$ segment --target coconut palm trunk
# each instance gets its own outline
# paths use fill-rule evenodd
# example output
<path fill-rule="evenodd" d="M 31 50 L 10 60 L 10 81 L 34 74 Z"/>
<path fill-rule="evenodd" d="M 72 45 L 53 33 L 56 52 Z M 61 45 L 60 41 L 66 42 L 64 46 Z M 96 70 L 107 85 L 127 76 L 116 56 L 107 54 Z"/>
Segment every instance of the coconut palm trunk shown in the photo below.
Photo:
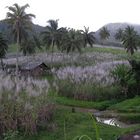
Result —
<path fill-rule="evenodd" d="M 51 49 L 52 47 L 51 52 L 51 66 L 52 66 L 54 54 L 54 39 L 52 39 L 52 45 Z"/>
<path fill-rule="evenodd" d="M 19 87 L 18 88 L 19 75 L 19 57 L 18 59 L 19 51 L 19 29 L 17 29 L 17 48 L 16 52 L 17 50 L 16 55 L 16 97 L 18 95 L 18 91 Z"/>
<path fill-rule="evenodd" d="M 19 57 L 18 59 L 19 51 L 19 30 L 17 30 L 17 48 L 16 52 L 17 50 L 16 55 L 16 78 L 18 78 L 19 68 Z"/>

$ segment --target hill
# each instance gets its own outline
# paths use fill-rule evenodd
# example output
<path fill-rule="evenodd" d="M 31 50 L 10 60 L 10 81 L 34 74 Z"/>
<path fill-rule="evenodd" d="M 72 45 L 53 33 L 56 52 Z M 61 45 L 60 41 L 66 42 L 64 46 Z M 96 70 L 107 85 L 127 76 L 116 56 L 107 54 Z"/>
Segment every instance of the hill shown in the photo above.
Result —
<path fill-rule="evenodd" d="M 121 28 L 121 29 L 125 29 L 128 25 L 131 26 L 135 27 L 134 28 L 138 33 L 139 35 L 140 33 L 140 25 L 127 23 L 110 23 L 105 25 L 95 32 L 95 36 L 97 40 L 97 43 L 101 44 L 100 43 L 108 45 L 117 45 L 117 46 L 121 44 L 119 43 L 121 42 L 117 41 L 116 40 L 114 37 L 116 33 L 117 30 Z M 106 41 L 101 41 L 99 33 L 100 31 L 103 27 L 105 27 L 109 30 L 110 34 L 110 35 L 109 39 L 105 40 Z"/>
<path fill-rule="evenodd" d="M 14 42 L 13 36 L 12 38 L 11 35 L 12 37 L 11 33 L 10 28 L 9 30 L 8 24 L 3 21 L 5 20 L 1 20 L 0 23 L 0 32 L 2 32 L 4 34 L 6 38 L 9 42 L 9 43 Z M 37 34 L 36 35 L 43 31 L 45 27 L 43 27 L 39 25 L 33 24 L 33 33 Z"/>

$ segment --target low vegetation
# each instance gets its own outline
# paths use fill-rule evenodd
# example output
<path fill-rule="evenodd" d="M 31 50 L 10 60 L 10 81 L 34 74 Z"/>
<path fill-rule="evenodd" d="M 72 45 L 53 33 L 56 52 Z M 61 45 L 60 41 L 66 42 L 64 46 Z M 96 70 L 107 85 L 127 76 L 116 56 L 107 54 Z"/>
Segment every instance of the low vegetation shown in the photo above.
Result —
<path fill-rule="evenodd" d="M 91 118 L 89 114 L 81 113 L 73 113 L 72 114 L 71 109 L 67 109 L 63 108 L 61 109 L 57 109 L 55 113 L 54 119 L 53 123 L 52 121 L 49 129 L 39 132 L 38 135 L 32 136 L 25 136 L 20 137 L 20 135 L 15 138 L 15 140 L 26 140 L 24 139 L 33 140 L 45 140 L 43 139 L 52 140 L 63 140 L 61 139 L 71 140 L 78 136 L 86 135 L 90 137 L 94 140 L 95 138 L 96 140 L 96 131 Z M 119 128 L 112 126 L 105 125 L 103 124 L 97 123 L 99 132 L 100 139 L 101 138 L 105 139 L 103 140 L 114 139 L 114 140 L 117 138 L 121 135 L 125 133 L 127 133 L 134 130 L 138 128 L 138 126 L 132 127 L 133 128 L 128 128 L 122 129 L 124 128 Z"/>
<path fill-rule="evenodd" d="M 127 112 L 131 113 L 135 112 L 133 113 L 139 112 L 140 114 L 140 103 L 139 105 L 140 101 L 140 97 L 135 97 L 135 98 L 124 100 L 126 101 L 121 102 L 110 107 L 110 109 L 116 110 L 120 112 Z"/>
<path fill-rule="evenodd" d="M 32 135 L 37 133 L 39 129 L 43 127 L 47 127 L 49 121 L 52 120 L 55 106 L 54 105 L 50 100 L 48 97 L 48 93 L 49 87 L 48 82 L 45 80 L 42 81 L 29 78 L 27 79 L 18 79 L 18 83 L 16 83 L 15 78 L 16 77 L 7 76 L 1 73 L 0 79 L 3 81 L 0 85 L 0 104 L 1 108 L 0 113 L 0 136 L 2 137 L 4 133 L 6 133 L 9 131 L 15 132 L 17 131 L 22 133 L 25 135 Z M 18 92 L 14 92 L 16 87 L 18 87 Z M 18 86 L 15 85 L 18 84 Z"/>
<path fill-rule="evenodd" d="M 59 97 L 55 97 L 55 101 L 57 104 L 69 106 L 74 107 L 78 107 L 90 109 L 104 110 L 113 105 L 117 103 L 118 101 L 116 100 L 112 100 L 108 101 L 110 100 L 97 102 L 90 101 L 76 100 L 64 97 L 61 97 L 57 96 Z"/>

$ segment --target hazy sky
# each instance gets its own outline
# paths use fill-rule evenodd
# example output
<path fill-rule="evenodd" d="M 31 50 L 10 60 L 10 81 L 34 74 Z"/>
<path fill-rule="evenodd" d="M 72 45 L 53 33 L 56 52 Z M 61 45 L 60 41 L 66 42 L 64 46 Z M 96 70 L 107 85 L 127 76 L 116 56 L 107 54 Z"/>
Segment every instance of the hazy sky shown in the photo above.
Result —
<path fill-rule="evenodd" d="M 90 30 L 94 31 L 101 27 L 102 26 L 108 23 L 121 22 L 126 22 L 140 24 L 140 0 L 0 0 L 0 20 L 5 18 L 6 17 L 6 13 L 8 9 L 4 7 L 9 6 L 10 6 L 14 4 L 14 3 L 18 3 L 20 5 L 25 5 L 27 2 L 30 6 L 30 8 L 28 8 L 26 12 L 32 13 L 36 15 L 36 19 L 33 20 L 33 22 L 40 25 L 45 26 L 47 25 L 47 20 L 52 19 L 59 19 L 59 26 L 62 27 L 72 27 L 78 29 L 83 29 L 83 26 L 90 27 Z"/>

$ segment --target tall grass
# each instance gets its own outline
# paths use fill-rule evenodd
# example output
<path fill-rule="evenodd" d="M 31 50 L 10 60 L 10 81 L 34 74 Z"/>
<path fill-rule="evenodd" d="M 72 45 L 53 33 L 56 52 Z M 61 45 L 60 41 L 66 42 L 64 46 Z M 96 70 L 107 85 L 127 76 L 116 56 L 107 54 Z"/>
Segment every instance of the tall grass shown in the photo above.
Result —
<path fill-rule="evenodd" d="M 76 84 L 69 82 L 71 81 L 63 80 L 65 81 L 60 81 L 57 83 L 58 87 L 58 95 L 67 97 L 72 98 L 79 100 L 96 101 L 106 100 L 115 99 L 119 99 L 122 94 L 120 88 L 117 86 L 104 86 L 93 84 Z"/>
<path fill-rule="evenodd" d="M 36 80 L 31 78 L 27 78 L 27 79 L 22 78 L 18 80 L 18 94 L 15 93 L 16 83 L 15 77 L 13 77 L 9 75 L 1 74 L 0 77 L 1 84 L 0 85 L 0 136 L 4 133 L 5 133 L 11 130 L 14 131 L 20 131 L 24 133 L 25 134 L 29 134 L 29 135 L 37 133 L 41 126 L 46 124 L 46 128 L 48 123 L 51 119 L 52 119 L 55 105 L 48 99 L 49 85 L 47 81 L 48 80 Z"/>
<path fill-rule="evenodd" d="M 116 61 L 114 62 L 110 62 L 106 63 L 106 62 L 93 66 L 81 67 L 68 67 L 62 68 L 56 71 L 55 70 L 56 78 L 56 83 L 58 87 L 58 94 L 62 96 L 70 97 L 75 99 L 88 100 L 95 100 L 93 101 L 100 100 L 105 100 L 118 98 L 122 97 L 120 95 L 122 94 L 121 89 L 119 86 L 120 85 L 113 85 L 114 81 L 114 80 L 110 74 L 110 71 L 119 64 L 127 64 L 126 62 L 120 61 Z"/>

